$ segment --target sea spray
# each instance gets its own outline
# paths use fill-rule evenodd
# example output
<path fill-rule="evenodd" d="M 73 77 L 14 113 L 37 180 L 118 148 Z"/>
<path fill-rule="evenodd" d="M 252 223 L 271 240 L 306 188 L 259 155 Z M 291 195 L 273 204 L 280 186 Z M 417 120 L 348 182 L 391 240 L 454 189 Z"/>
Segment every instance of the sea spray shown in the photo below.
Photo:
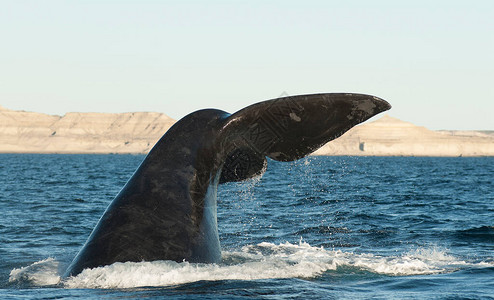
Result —
<path fill-rule="evenodd" d="M 55 285 L 59 283 L 61 278 L 58 273 L 59 269 L 59 262 L 53 258 L 47 258 L 47 259 L 36 262 L 28 266 L 20 268 L 16 268 L 11 271 L 9 278 L 9 282 L 24 283 L 36 286 L 44 286 Z"/>
<path fill-rule="evenodd" d="M 92 269 L 87 269 L 77 276 L 64 280 L 60 283 L 67 288 L 131 288 L 151 286 L 171 286 L 200 281 L 239 280 L 243 281 L 279 278 L 316 278 L 327 272 L 347 272 L 351 269 L 389 276 L 403 276 L 436 274 L 456 271 L 460 267 L 493 267 L 494 263 L 483 262 L 479 263 L 469 263 L 458 259 L 443 250 L 435 248 L 421 248 L 400 255 L 387 257 L 364 253 L 357 253 L 326 249 L 322 247 L 314 247 L 301 240 L 298 244 L 292 244 L 288 242 L 277 244 L 265 242 L 253 245 L 247 245 L 236 251 L 223 251 L 223 261 L 219 264 L 211 264 L 165 261 L 116 263 L 111 265 Z M 60 277 L 58 273 L 58 262 L 50 258 L 33 264 L 27 267 L 12 270 L 10 277 L 11 282 L 27 283 L 40 286 L 52 285 L 60 282 Z"/>

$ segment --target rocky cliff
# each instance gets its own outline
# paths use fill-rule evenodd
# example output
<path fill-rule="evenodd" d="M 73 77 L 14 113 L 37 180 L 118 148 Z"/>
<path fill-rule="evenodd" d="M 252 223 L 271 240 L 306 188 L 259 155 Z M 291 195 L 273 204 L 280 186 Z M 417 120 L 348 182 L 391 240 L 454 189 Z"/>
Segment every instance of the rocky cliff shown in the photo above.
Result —
<path fill-rule="evenodd" d="M 109 113 L 68 113 L 63 116 L 55 116 L 32 112 L 14 111 L 3 108 L 0 112 L 0 152 L 21 153 L 147 153 L 168 128 L 176 121 L 164 114 L 151 112 L 141 112 L 113 114 Z"/>
<path fill-rule="evenodd" d="M 340 138 L 329 143 L 324 146 L 315 153 L 317 155 L 356 155 L 379 156 L 494 156 L 494 135 L 488 133 L 476 131 L 433 131 L 386 115 L 376 121 L 367 123 L 353 128 L 346 133 Z"/>
<path fill-rule="evenodd" d="M 8 110 L 0 106 L 0 152 L 7 153 L 147 153 L 157 141 L 175 121 L 163 113 L 141 112 L 112 114 L 108 113 L 68 113 L 62 117 L 31 112 Z M 356 155 L 379 156 L 494 156 L 494 136 L 493 132 L 467 131 L 433 131 L 389 116 L 385 116 L 378 120 L 355 127 L 338 139 L 327 144 L 317 151 L 315 155 Z"/>

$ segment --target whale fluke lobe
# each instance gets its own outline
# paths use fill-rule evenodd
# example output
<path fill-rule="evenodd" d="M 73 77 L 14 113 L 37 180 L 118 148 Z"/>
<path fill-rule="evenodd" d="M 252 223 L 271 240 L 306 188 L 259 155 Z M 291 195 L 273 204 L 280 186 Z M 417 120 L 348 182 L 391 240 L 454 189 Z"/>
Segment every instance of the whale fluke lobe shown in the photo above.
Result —
<path fill-rule="evenodd" d="M 230 181 L 238 181 L 250 178 L 261 172 L 266 164 L 266 156 L 278 161 L 290 161 L 302 158 L 313 152 L 328 142 L 338 137 L 354 126 L 381 112 L 388 110 L 391 106 L 386 101 L 372 96 L 356 94 L 316 94 L 300 96 L 286 97 L 258 103 L 245 108 L 230 116 L 227 121 L 227 127 L 233 125 L 231 129 L 224 128 L 229 132 L 230 139 L 234 139 L 232 150 L 228 155 L 222 171 L 220 183 Z"/>
<path fill-rule="evenodd" d="M 214 109 L 201 110 L 187 115 L 172 126 L 156 144 L 127 183 L 106 210 L 83 247 L 67 269 L 65 276 L 78 275 L 83 269 L 109 265 L 115 262 L 167 260 L 211 263 L 221 261 L 221 254 L 216 219 L 216 193 L 218 184 L 248 179 L 263 173 L 267 165 L 266 157 L 280 161 L 292 161 L 307 156 L 326 143 L 340 136 L 354 126 L 392 107 L 385 101 L 373 96 L 358 94 L 314 94 L 285 97 L 256 103 L 233 114 Z"/>

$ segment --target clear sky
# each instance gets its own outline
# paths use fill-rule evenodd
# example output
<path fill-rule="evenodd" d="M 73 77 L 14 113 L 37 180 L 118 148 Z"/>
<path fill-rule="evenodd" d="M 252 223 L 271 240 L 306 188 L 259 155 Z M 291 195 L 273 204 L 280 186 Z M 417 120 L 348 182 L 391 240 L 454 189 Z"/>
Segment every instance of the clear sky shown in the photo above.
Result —
<path fill-rule="evenodd" d="M 365 0 L 327 1 L 163 1 L 101 1 L 52 1 L 0 0 L 0 105 L 10 109 L 33 111 L 62 115 L 69 111 L 101 112 L 158 111 L 177 119 L 197 109 L 213 107 L 233 112 L 255 102 L 275 98 L 284 93 L 291 95 L 326 92 L 352 92 L 372 94 L 388 100 L 393 106 L 390 115 L 432 129 L 463 129 L 494 130 L 494 0 L 425 0 L 403 1 Z"/>

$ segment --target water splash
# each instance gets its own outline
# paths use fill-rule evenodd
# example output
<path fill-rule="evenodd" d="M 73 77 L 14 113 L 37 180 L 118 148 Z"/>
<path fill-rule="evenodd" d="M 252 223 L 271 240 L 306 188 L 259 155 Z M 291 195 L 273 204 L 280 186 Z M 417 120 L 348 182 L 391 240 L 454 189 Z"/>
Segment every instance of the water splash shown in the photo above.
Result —
<path fill-rule="evenodd" d="M 13 269 L 10 273 L 9 282 L 24 283 L 36 286 L 44 286 L 55 285 L 59 283 L 61 279 L 60 275 L 58 274 L 59 266 L 59 262 L 52 258 L 47 258 L 47 259 L 40 261 L 34 263 L 26 267 Z"/>
<path fill-rule="evenodd" d="M 284 243 L 278 244 L 264 242 L 259 244 L 244 246 L 239 251 L 223 252 L 223 262 L 219 264 L 207 264 L 166 261 L 116 263 L 108 266 L 84 270 L 81 274 L 61 281 L 58 271 L 58 262 L 51 258 L 33 264 L 27 267 L 13 270 L 10 275 L 10 282 L 27 282 L 33 285 L 51 285 L 59 283 L 67 288 L 131 288 L 149 286 L 168 286 L 184 284 L 199 281 L 236 280 L 256 280 L 278 278 L 316 278 L 326 272 L 348 272 L 348 268 L 361 270 L 389 276 L 402 276 L 436 274 L 455 271 L 459 269 L 470 267 L 493 267 L 494 263 L 470 263 L 460 260 L 449 254 L 444 250 L 423 248 L 414 250 L 404 254 L 387 257 L 370 254 L 359 254 L 337 250 L 329 250 L 322 247 L 314 247 L 300 240 L 299 244 Z"/>

